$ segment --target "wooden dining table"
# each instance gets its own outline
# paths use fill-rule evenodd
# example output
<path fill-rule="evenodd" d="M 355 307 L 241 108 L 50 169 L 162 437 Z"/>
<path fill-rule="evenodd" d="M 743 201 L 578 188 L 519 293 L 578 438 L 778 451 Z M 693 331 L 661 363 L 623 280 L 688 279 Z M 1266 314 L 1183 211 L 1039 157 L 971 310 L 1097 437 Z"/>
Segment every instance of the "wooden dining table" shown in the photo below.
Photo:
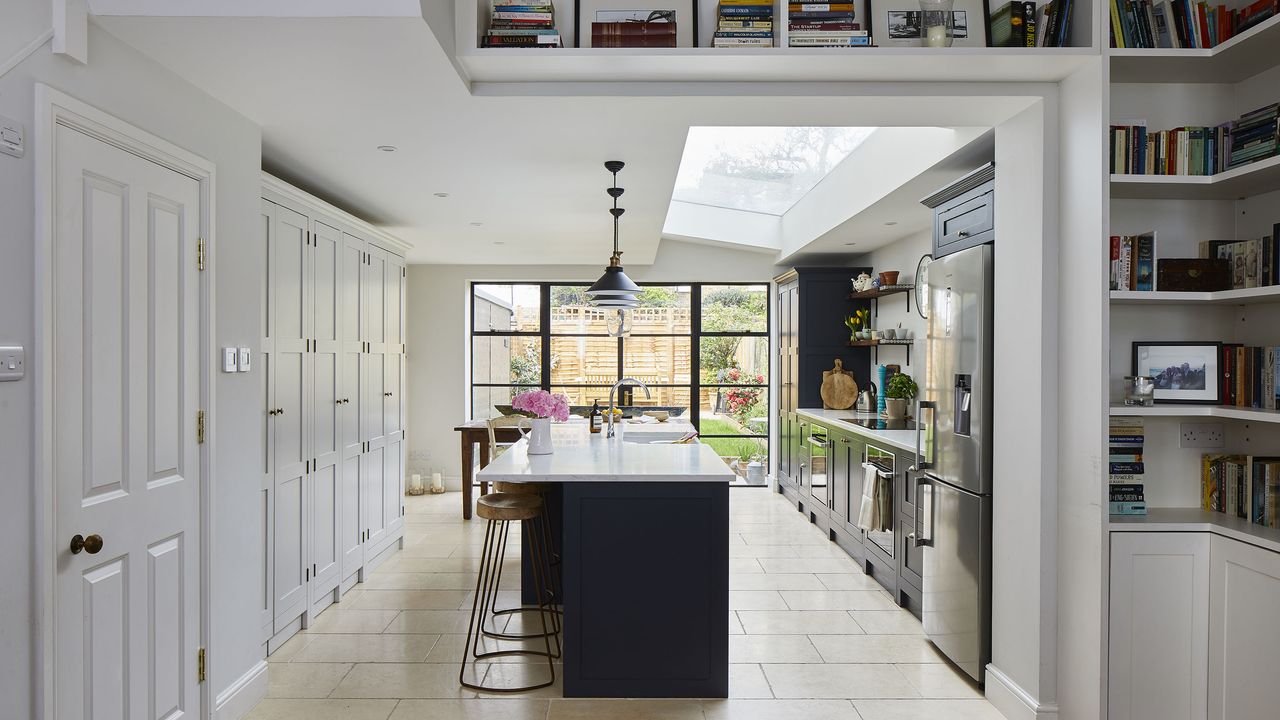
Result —
<path fill-rule="evenodd" d="M 488 465 L 491 453 L 487 422 L 483 420 L 463 422 L 454 429 L 460 433 L 461 443 L 462 487 L 463 519 L 472 518 L 473 500 L 473 490 L 477 445 L 479 452 L 479 467 L 483 468 Z M 514 442 L 520 438 L 520 431 L 515 427 L 499 427 L 494 429 L 495 439 L 499 442 Z M 481 482 L 481 495 L 488 493 L 488 482 Z"/>

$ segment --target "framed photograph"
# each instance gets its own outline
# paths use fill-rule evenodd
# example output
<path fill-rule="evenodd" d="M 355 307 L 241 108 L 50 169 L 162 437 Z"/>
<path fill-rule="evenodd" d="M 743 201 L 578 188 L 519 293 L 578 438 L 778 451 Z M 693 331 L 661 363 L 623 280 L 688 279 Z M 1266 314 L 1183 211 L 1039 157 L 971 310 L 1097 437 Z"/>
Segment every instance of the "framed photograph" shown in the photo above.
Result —
<path fill-rule="evenodd" d="M 877 45 L 892 47 L 921 47 L 920 6 L 918 2 L 905 2 L 901 0 L 892 0 L 886 3 L 877 3 L 871 11 L 871 29 Z M 954 36 L 953 47 L 985 47 L 987 42 L 987 31 L 982 0 L 956 0 L 953 10 Z"/>
<path fill-rule="evenodd" d="M 1221 342 L 1158 342 L 1133 342 L 1133 374 L 1153 377 L 1155 382 L 1154 400 L 1158 403 L 1217 404 L 1221 403 L 1220 390 L 1221 371 L 1220 366 Z"/>
<path fill-rule="evenodd" d="M 596 22 L 625 22 L 632 23 L 657 22 L 674 22 L 676 26 L 676 47 L 696 47 L 699 0 L 575 0 L 575 47 L 592 47 L 592 24 Z"/>

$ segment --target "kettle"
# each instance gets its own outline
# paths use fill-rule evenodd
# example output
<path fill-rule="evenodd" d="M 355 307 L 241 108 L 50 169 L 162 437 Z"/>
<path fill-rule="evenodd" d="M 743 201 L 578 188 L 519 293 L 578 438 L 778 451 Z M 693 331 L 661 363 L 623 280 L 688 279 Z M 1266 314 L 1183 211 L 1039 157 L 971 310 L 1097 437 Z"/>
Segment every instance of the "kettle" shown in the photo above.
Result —
<path fill-rule="evenodd" d="M 877 412 L 877 388 L 874 382 L 868 381 L 869 389 L 863 390 L 859 395 L 855 405 L 855 410 L 869 412 Z"/>

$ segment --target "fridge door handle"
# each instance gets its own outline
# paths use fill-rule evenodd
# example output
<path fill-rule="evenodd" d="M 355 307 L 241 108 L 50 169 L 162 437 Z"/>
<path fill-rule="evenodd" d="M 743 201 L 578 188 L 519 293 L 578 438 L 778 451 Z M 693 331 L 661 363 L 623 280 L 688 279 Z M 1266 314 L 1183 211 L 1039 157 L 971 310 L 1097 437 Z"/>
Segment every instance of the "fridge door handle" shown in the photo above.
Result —
<path fill-rule="evenodd" d="M 918 400 L 916 410 L 916 430 L 915 445 L 916 463 L 914 469 L 921 470 L 933 466 L 932 459 L 924 457 L 921 441 L 921 433 L 923 429 L 923 410 L 930 409 L 930 436 L 931 442 L 936 442 L 936 413 L 937 405 L 936 401 Z"/>
<path fill-rule="evenodd" d="M 916 499 L 915 526 L 912 534 L 915 547 L 933 546 L 933 497 L 932 484 L 929 478 L 925 476 L 916 477 Z M 925 502 L 923 488 L 929 487 L 929 501 Z M 928 522 L 924 522 L 927 508 Z"/>

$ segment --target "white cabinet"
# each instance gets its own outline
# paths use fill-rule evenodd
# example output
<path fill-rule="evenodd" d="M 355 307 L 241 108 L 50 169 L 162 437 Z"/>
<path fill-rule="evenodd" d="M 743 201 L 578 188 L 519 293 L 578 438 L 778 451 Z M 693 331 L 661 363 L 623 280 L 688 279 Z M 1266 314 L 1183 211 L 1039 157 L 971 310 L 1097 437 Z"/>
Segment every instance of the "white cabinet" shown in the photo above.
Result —
<path fill-rule="evenodd" d="M 1280 554 L 1251 545 L 1215 535 L 1212 539 L 1210 557 L 1210 587 L 1208 717 L 1212 720 L 1272 720 L 1280 715 L 1280 684 L 1277 680 L 1277 668 L 1280 663 L 1280 569 Z"/>
<path fill-rule="evenodd" d="M 266 176 L 262 209 L 264 317 L 259 364 L 264 405 L 263 513 L 266 544 L 263 549 L 264 583 L 262 626 L 271 651 L 362 576 L 363 569 L 402 535 L 403 429 L 400 390 L 403 385 L 403 257 L 387 249 L 399 243 L 369 226 Z"/>
<path fill-rule="evenodd" d="M 1109 657 L 1109 720 L 1185 720 L 1205 717 L 1207 686 L 1210 536 L 1199 533 L 1111 533 L 1111 565 Z"/>

